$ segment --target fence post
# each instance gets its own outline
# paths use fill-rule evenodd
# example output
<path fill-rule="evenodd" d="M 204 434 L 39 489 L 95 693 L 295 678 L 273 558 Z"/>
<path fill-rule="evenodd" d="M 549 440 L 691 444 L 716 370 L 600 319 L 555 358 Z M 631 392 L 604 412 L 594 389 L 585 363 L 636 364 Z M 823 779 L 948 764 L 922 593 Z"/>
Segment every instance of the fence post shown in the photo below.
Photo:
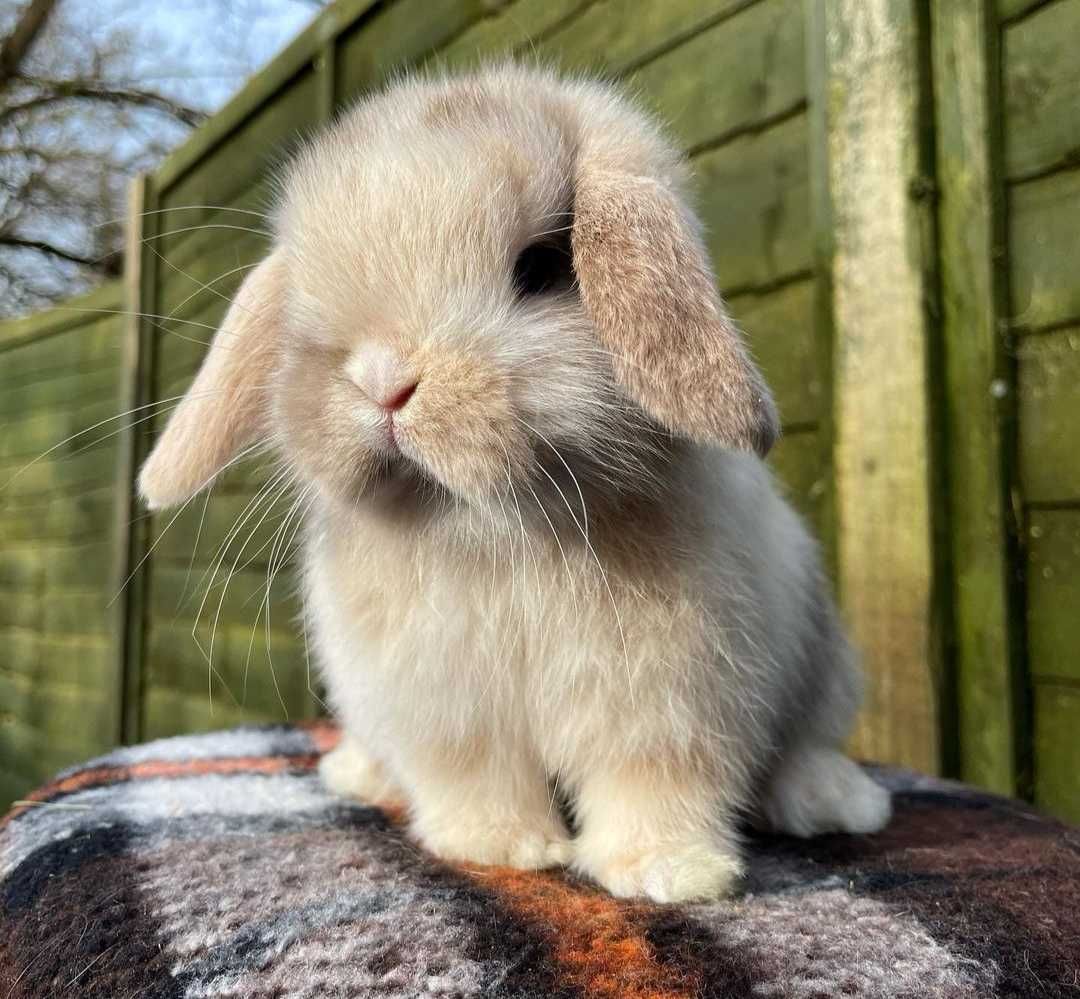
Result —
<path fill-rule="evenodd" d="M 837 579 L 837 542 L 835 500 L 835 471 L 833 467 L 834 412 L 833 373 L 834 328 L 832 279 L 833 241 L 833 215 L 829 180 L 827 83 L 828 75 L 825 40 L 826 20 L 822 0 L 804 0 L 808 107 L 808 169 L 814 269 L 813 318 L 821 381 L 824 393 L 819 421 L 819 440 L 821 467 L 828 470 L 819 502 L 819 538 L 829 579 Z"/>
<path fill-rule="evenodd" d="M 120 522 L 118 533 L 118 596 L 115 602 L 120 652 L 119 659 L 120 741 L 131 744 L 141 738 L 141 719 L 144 619 L 148 580 L 145 566 L 151 525 L 138 500 L 135 482 L 138 470 L 147 452 L 148 427 L 154 420 L 143 420 L 154 410 L 146 408 L 153 401 L 153 325 L 145 314 L 152 312 L 154 265 L 148 254 L 145 240 L 157 230 L 156 199 L 149 176 L 144 175 L 134 178 L 129 188 L 125 252 L 124 297 L 128 312 L 124 342 L 123 376 L 125 384 L 123 408 L 134 410 L 120 437 L 120 460 L 117 483 Z"/>
<path fill-rule="evenodd" d="M 940 693 L 943 669 L 942 596 L 935 583 L 938 556 L 933 459 L 932 318 L 934 245 L 925 38 L 919 0 L 811 0 L 811 37 L 816 40 L 823 113 L 816 116 L 816 128 L 824 130 L 827 200 L 832 219 L 830 259 L 837 579 L 841 605 L 869 675 L 867 701 L 854 738 L 853 750 L 863 757 L 902 763 L 933 773 L 941 770 Z"/>
<path fill-rule="evenodd" d="M 1008 351 L 1005 195 L 1001 169 L 1002 129 L 999 36 L 994 0 L 932 0 L 932 18 L 943 321 L 945 363 L 952 571 L 955 584 L 957 698 L 961 777 L 1001 793 L 1017 793 L 1022 709 L 1022 614 L 1014 569 L 1022 560 L 1009 491 L 1015 476 L 1014 447 L 1016 395 L 1015 364 Z"/>

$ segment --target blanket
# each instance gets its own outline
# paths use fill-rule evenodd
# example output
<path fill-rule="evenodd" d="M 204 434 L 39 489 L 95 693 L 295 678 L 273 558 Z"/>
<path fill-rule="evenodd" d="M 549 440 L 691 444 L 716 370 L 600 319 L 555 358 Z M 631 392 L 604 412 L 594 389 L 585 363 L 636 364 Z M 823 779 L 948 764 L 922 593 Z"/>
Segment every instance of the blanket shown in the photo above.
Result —
<path fill-rule="evenodd" d="M 0 825 L 0 997 L 319 997 L 630 997 L 634 999 L 875 997 L 1072 997 L 1080 995 L 1080 833 L 1014 802 L 887 767 L 870 771 L 894 792 L 896 817 L 886 832 L 872 837 L 827 836 L 810 841 L 747 835 L 748 875 L 736 898 L 711 904 L 660 905 L 617 899 L 571 874 L 446 865 L 413 844 L 401 817 L 331 797 L 320 785 L 314 767 L 338 736 L 331 725 L 231 729 L 126 748 L 66 771 L 11 810 Z"/>

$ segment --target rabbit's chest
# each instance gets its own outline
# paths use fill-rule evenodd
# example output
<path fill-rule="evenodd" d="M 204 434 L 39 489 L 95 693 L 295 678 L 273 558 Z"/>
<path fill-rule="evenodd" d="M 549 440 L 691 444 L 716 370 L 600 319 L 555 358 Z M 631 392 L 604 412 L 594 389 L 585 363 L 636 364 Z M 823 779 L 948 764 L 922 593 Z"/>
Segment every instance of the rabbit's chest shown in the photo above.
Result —
<path fill-rule="evenodd" d="M 594 560 L 566 551 L 547 552 L 538 543 L 523 552 L 507 543 L 501 548 L 462 553 L 458 558 L 411 548 L 372 544 L 357 549 L 324 544 L 309 565 L 309 602 L 317 607 L 326 637 L 321 643 L 332 658 L 349 660 L 356 680 L 387 690 L 394 687 L 440 696 L 484 697 L 486 702 L 526 702 L 535 713 L 547 705 L 555 712 L 560 689 L 573 690 L 578 698 L 591 687 L 602 691 L 610 674 L 617 674 L 616 686 L 625 691 L 625 676 L 642 646 L 636 636 L 643 620 L 654 622 L 658 612 L 670 617 L 662 606 L 598 573 Z M 672 634 L 667 621 L 662 633 Z"/>

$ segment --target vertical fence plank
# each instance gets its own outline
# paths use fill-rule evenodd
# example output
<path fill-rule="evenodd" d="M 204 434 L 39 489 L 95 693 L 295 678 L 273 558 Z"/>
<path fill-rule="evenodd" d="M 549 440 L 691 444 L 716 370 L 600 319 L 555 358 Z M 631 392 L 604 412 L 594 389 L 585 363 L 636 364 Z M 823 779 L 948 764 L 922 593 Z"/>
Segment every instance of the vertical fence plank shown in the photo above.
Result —
<path fill-rule="evenodd" d="M 154 186 L 147 175 L 133 180 L 130 194 L 125 266 L 125 306 L 130 312 L 125 348 L 127 366 L 129 407 L 137 408 L 130 427 L 125 433 L 123 475 L 119 488 L 126 489 L 125 501 L 120 504 L 126 520 L 123 533 L 127 545 L 120 584 L 124 590 L 117 599 L 125 625 L 122 667 L 122 736 L 125 743 L 139 742 L 142 732 L 143 656 L 145 641 L 145 609 L 147 600 L 150 521 L 141 506 L 135 486 L 135 478 L 146 455 L 153 419 L 135 423 L 155 410 L 148 405 L 155 401 L 153 378 L 153 360 L 156 330 L 150 314 L 154 313 L 157 259 L 149 246 L 159 226 L 158 201 Z"/>
<path fill-rule="evenodd" d="M 837 543 L 835 501 L 835 472 L 832 465 L 834 433 L 833 357 L 834 333 L 832 270 L 834 249 L 833 232 L 834 223 L 829 177 L 828 132 L 828 70 L 825 9 L 820 0 L 804 0 L 808 107 L 808 166 L 811 206 L 814 277 L 814 332 L 819 362 L 819 376 L 825 397 L 820 410 L 818 439 L 823 453 L 821 457 L 822 467 L 831 469 L 820 501 L 818 523 L 824 560 L 831 579 L 837 579 Z"/>
<path fill-rule="evenodd" d="M 945 358 L 951 551 L 956 637 L 957 700 L 961 777 L 1004 794 L 1017 792 L 1022 701 L 1019 596 L 1009 566 L 1021 564 L 1009 492 L 1014 475 L 1012 438 L 1015 424 L 1015 366 L 1010 360 L 1002 319 L 1008 315 L 1005 264 L 1005 211 L 1001 164 L 1000 56 L 994 0 L 933 0 L 932 13 L 940 250 Z"/>
<path fill-rule="evenodd" d="M 135 421 L 142 414 L 135 409 L 140 405 L 140 322 L 135 304 L 139 299 L 138 289 L 141 278 L 142 260 L 140 241 L 144 208 L 145 180 L 141 175 L 132 180 L 128 189 L 122 288 L 122 308 L 130 311 L 123 318 L 117 413 L 131 413 L 122 423 L 118 438 L 116 471 L 113 484 L 116 514 L 114 567 L 112 573 L 111 594 L 119 594 L 132 570 L 132 530 L 136 515 L 133 500 L 133 487 L 135 472 Z M 128 598 L 122 593 L 112 604 L 112 617 L 114 622 L 116 671 L 115 687 L 116 721 L 115 726 L 117 742 L 125 742 L 128 734 L 127 706 L 129 681 Z"/>
<path fill-rule="evenodd" d="M 829 184 L 834 225 L 832 265 L 834 348 L 833 352 L 838 586 L 841 603 L 869 673 L 870 688 L 853 749 L 863 756 L 908 764 L 929 772 L 939 771 L 941 747 L 936 690 L 940 658 L 935 608 L 930 395 L 927 376 L 929 323 L 925 305 L 929 293 L 923 220 L 911 194 L 919 192 L 923 156 L 921 58 L 916 3 L 896 0 L 823 0 Z"/>

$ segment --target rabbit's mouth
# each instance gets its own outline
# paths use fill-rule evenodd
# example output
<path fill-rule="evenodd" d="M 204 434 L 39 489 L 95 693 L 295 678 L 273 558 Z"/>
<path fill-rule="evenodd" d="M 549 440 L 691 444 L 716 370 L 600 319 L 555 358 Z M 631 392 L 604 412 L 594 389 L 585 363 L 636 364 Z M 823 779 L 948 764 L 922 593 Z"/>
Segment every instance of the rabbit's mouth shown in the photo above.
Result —
<path fill-rule="evenodd" d="M 370 475 L 361 500 L 391 501 L 401 503 L 411 498 L 419 502 L 427 502 L 444 491 L 444 487 L 417 462 L 408 457 L 395 446 L 392 451 L 388 449 L 381 453 L 377 464 Z"/>
<path fill-rule="evenodd" d="M 404 455 L 395 445 L 393 450 L 388 449 L 380 454 L 378 462 L 370 479 L 371 485 L 375 487 L 391 484 L 418 481 L 423 477 L 423 471 L 419 466 Z"/>

